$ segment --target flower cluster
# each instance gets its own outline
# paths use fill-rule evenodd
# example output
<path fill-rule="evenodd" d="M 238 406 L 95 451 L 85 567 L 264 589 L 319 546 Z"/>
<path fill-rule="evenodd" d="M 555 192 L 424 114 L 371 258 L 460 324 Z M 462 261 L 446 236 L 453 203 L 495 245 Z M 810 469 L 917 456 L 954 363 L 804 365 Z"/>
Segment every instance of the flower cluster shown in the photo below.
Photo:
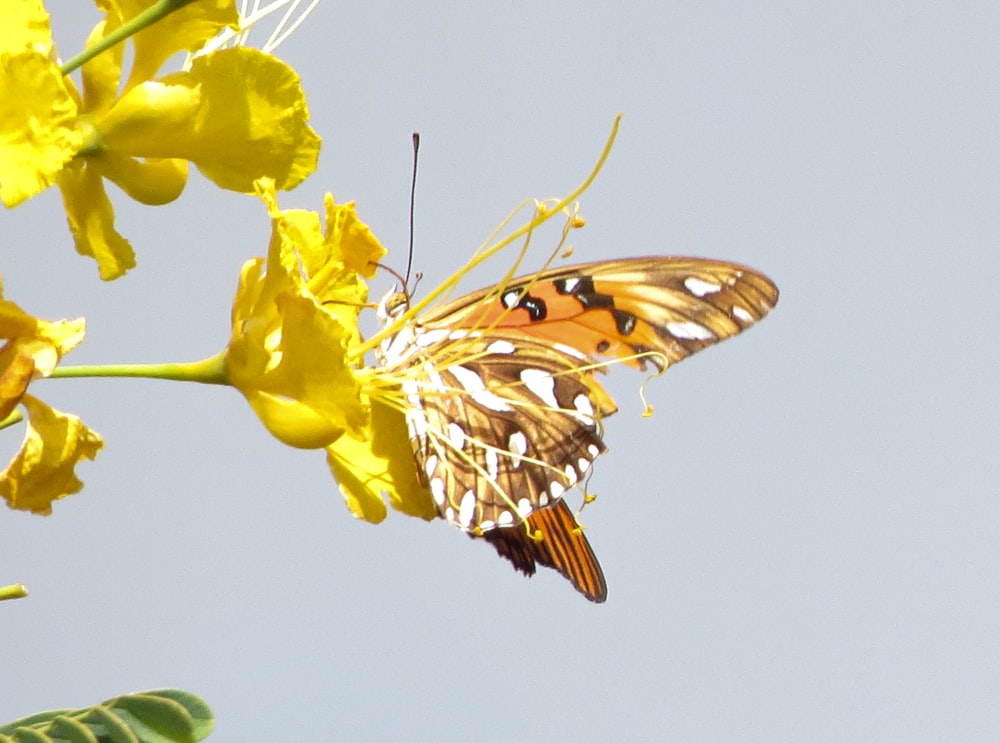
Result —
<path fill-rule="evenodd" d="M 84 319 L 50 322 L 33 317 L 3 297 L 0 289 L 0 337 L 4 342 L 0 355 L 0 421 L 19 415 L 14 409 L 21 404 L 28 414 L 26 435 L 21 449 L 0 476 L 0 494 L 12 508 L 48 514 L 53 500 L 78 492 L 83 485 L 74 473 L 75 464 L 83 457 L 93 459 L 103 444 L 100 436 L 90 429 L 76 416 L 60 412 L 26 392 L 32 379 L 49 376 L 63 357 L 83 340 L 85 329 Z"/>
<path fill-rule="evenodd" d="M 279 211 L 273 186 L 263 181 L 258 189 L 271 214 L 272 234 L 267 259 L 253 259 L 244 264 L 232 312 L 233 334 L 224 358 L 229 380 L 246 398 L 264 425 L 280 441 L 299 448 L 326 448 L 328 461 L 351 511 L 358 517 L 378 523 L 386 516 L 385 494 L 395 508 L 409 514 L 431 519 L 436 514 L 428 491 L 418 480 L 403 414 L 379 399 L 377 386 L 365 369 L 359 350 L 358 315 L 368 302 L 365 278 L 372 277 L 385 251 L 366 225 L 358 219 L 353 202 L 338 206 L 328 194 L 325 205 L 325 226 L 316 213 L 298 210 Z"/>
<path fill-rule="evenodd" d="M 96 53 L 81 66 L 82 85 L 78 87 L 58 60 L 47 14 L 40 0 L 23 0 L 13 5 L 15 18 L 6 17 L 0 32 L 0 198 L 10 208 L 54 184 L 60 189 L 77 251 L 96 260 L 102 279 L 117 279 L 136 264 L 131 243 L 114 229 L 114 209 L 103 185 L 106 178 L 136 201 L 154 206 L 176 200 L 186 184 L 189 161 L 221 188 L 252 193 L 257 177 L 271 177 L 282 190 L 296 186 L 316 168 L 320 139 L 308 125 L 308 110 L 297 74 L 280 59 L 254 49 L 240 47 L 193 55 L 186 69 L 157 76 L 166 60 L 180 51 L 194 52 L 227 27 L 238 27 L 239 18 L 232 0 L 195 1 L 133 34 L 134 58 L 128 76 L 124 76 L 122 43 L 103 48 L 123 30 L 136 23 L 152 3 L 147 0 L 102 0 L 105 18 L 93 28 L 87 47 Z"/>
<path fill-rule="evenodd" d="M 527 204 L 534 214 L 527 224 L 500 239 L 513 214 L 460 271 L 410 309 L 392 326 L 365 342 L 358 329 L 359 313 L 370 306 L 366 281 L 374 276 L 386 251 L 349 203 L 338 205 L 327 195 L 323 214 L 279 207 L 278 191 L 292 188 L 315 170 L 320 140 L 308 124 L 308 110 L 297 74 L 270 53 L 227 43 L 247 30 L 231 0 L 96 0 L 104 16 L 91 33 L 84 53 L 61 65 L 42 0 L 19 0 L 0 32 L 0 201 L 12 208 L 54 184 L 60 189 L 77 251 L 96 260 L 102 279 L 119 278 L 136 263 L 132 245 L 114 229 L 114 211 L 103 184 L 108 179 L 139 203 L 156 206 L 177 199 L 187 182 L 189 162 L 221 189 L 256 194 L 270 215 L 272 229 L 266 258 L 253 258 L 243 265 L 231 314 L 232 330 L 228 348 L 213 358 L 186 364 L 57 368 L 64 355 L 83 340 L 84 320 L 49 322 L 34 318 L 0 296 L 0 421 L 9 426 L 27 416 L 25 445 L 0 476 L 0 493 L 13 508 L 49 514 L 52 502 L 83 487 L 73 469 L 82 458 L 93 459 L 104 442 L 78 419 L 55 410 L 26 392 L 31 381 L 44 376 L 140 376 L 228 385 L 240 391 L 268 431 L 287 446 L 326 450 L 328 464 L 353 515 L 372 522 L 384 520 L 388 507 L 429 520 L 437 515 L 433 500 L 414 463 L 399 379 L 365 364 L 365 355 L 426 305 L 452 289 L 470 268 L 523 237 L 522 257 L 534 228 L 559 213 L 568 215 L 563 237 L 584 222 L 570 207 L 604 162 L 611 141 L 589 179 L 565 199 Z M 162 73 L 164 63 L 181 50 L 190 54 L 182 70 Z M 131 68 L 125 73 L 122 39 L 132 42 Z M 79 69 L 79 85 L 69 74 Z"/>
<path fill-rule="evenodd" d="M 11 209 L 53 185 L 59 188 L 76 251 L 95 260 L 102 279 L 118 279 L 137 263 L 131 243 L 115 229 L 113 206 L 104 185 L 108 180 L 142 205 L 162 205 L 179 197 L 187 183 L 189 162 L 221 189 L 254 194 L 258 179 L 267 179 L 273 189 L 291 189 L 315 170 L 321 141 L 308 124 L 309 112 L 297 73 L 273 54 L 239 45 L 228 48 L 219 40 L 245 33 L 254 19 L 241 18 L 234 0 L 97 0 L 100 17 L 90 34 L 84 51 L 66 63 L 60 60 L 43 0 L 20 0 L 6 8 L 0 32 L 0 201 Z M 53 502 L 82 488 L 74 467 L 83 458 L 93 459 L 104 442 L 76 417 L 53 409 L 27 391 L 29 383 L 41 377 L 98 375 L 114 376 L 121 367 L 60 369 L 57 365 L 85 336 L 84 320 L 49 322 L 32 316 L 13 303 L 0 297 L 0 419 L 6 427 L 27 417 L 24 445 L 0 476 L 0 493 L 11 507 L 47 514 Z M 218 382 L 225 378 L 225 368 L 203 365 L 173 365 L 177 379 Z M 260 371 L 267 383 L 250 402 L 265 411 L 269 392 L 288 381 L 287 366 Z M 234 344 L 233 355 L 243 352 L 248 366 L 234 368 L 233 378 L 244 379 L 260 356 L 245 345 Z M 188 55 L 181 69 L 164 71 L 163 66 L 180 51 Z M 360 412 L 344 413 L 344 426 L 358 428 Z M 295 338 L 290 311 L 285 344 Z M 131 44 L 130 66 L 125 69 L 125 39 Z M 289 0 L 274 0 L 275 8 Z"/>

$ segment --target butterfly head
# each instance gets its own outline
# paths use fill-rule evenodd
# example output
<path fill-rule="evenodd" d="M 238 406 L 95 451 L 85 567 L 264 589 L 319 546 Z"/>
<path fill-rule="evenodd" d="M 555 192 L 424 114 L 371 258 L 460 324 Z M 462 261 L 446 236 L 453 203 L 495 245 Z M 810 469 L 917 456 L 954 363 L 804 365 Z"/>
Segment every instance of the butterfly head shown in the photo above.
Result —
<path fill-rule="evenodd" d="M 379 302 L 376 311 L 376 317 L 381 326 L 385 326 L 397 320 L 406 310 L 409 306 L 409 296 L 404 292 L 399 290 L 398 285 L 393 285 L 391 289 L 385 294 Z"/>

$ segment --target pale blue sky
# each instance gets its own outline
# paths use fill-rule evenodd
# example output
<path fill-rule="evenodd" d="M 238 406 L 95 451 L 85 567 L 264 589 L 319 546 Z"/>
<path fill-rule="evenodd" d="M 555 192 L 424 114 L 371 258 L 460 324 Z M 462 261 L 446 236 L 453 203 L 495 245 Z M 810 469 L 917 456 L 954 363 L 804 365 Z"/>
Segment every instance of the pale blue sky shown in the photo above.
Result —
<path fill-rule="evenodd" d="M 616 369 L 609 384 L 623 410 L 607 423 L 610 452 L 598 462 L 585 522 L 610 584 L 607 604 L 592 606 L 551 570 L 529 580 L 443 522 L 425 523 L 394 514 L 377 528 L 350 517 L 319 453 L 290 450 L 271 438 L 233 390 L 141 381 L 45 382 L 45 399 L 82 415 L 108 442 L 97 462 L 81 468 L 87 487 L 45 519 L 0 509 L 0 583 L 26 582 L 32 597 L 0 607 L 6 649 L 0 675 L 0 721 L 48 708 L 82 706 L 131 690 L 173 685 L 204 696 L 218 716 L 213 741 L 371 740 L 994 741 L 1000 733 L 1000 561 L 996 395 L 1000 202 L 1000 12 L 989 2 L 541 3 L 335 3 L 328 0 L 279 53 L 302 74 L 316 129 L 325 139 L 320 170 L 281 203 L 319 210 L 324 191 L 352 200 L 401 267 L 405 262 L 411 130 L 423 133 L 415 261 L 428 287 L 455 269 L 521 199 L 564 194 L 589 170 L 618 111 L 625 115 L 617 147 L 581 206 L 589 226 L 573 238 L 580 261 L 656 253 L 699 255 L 745 262 L 766 271 L 783 290 L 780 305 L 762 325 L 671 370 L 646 390 L 657 414 L 643 420 L 634 372 Z M 164 208 L 141 208 L 115 193 L 120 226 L 137 248 L 139 267 L 114 285 L 101 285 L 92 264 L 74 255 L 54 191 L 0 217 L 0 265 L 6 294 L 40 316 L 86 316 L 89 338 L 71 359 L 78 363 L 196 359 L 215 353 L 227 342 L 229 306 L 241 263 L 265 250 L 269 230 L 263 208 L 249 197 L 218 191 L 195 173 L 182 199 Z M 66 57 L 82 39 L 95 15 L 82 2 L 54 21 Z M 7 432 L 1 446 L 13 453 L 20 434 Z"/>

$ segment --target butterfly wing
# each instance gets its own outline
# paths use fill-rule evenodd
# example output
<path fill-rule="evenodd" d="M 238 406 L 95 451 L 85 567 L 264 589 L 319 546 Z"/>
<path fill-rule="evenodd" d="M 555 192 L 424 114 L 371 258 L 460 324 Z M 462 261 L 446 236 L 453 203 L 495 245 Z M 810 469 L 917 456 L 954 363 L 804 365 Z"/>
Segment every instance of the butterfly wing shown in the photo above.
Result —
<path fill-rule="evenodd" d="M 521 329 L 535 339 L 547 341 L 554 347 L 569 345 L 585 354 L 615 358 L 642 369 L 647 360 L 661 370 L 704 348 L 741 332 L 762 318 L 778 301 L 778 289 L 765 275 L 753 269 L 733 263 L 698 258 L 648 257 L 576 265 L 516 279 L 505 286 L 481 290 L 430 311 L 421 321 L 427 328 L 439 323 L 452 327 Z"/>
<path fill-rule="evenodd" d="M 586 537 L 576 523 L 575 516 L 563 499 L 552 506 L 540 509 L 528 517 L 526 527 L 534 534 L 540 534 L 542 538 L 538 540 L 531 537 L 525 529 L 497 529 L 483 533 L 484 538 L 493 545 L 501 556 L 510 560 L 516 569 L 531 577 L 536 572 L 536 563 L 556 570 L 572 582 L 575 588 L 592 602 L 603 603 L 607 596 L 607 585 L 600 565 Z"/>
<path fill-rule="evenodd" d="M 561 494 L 578 482 L 604 450 L 599 419 L 616 411 L 614 403 L 594 379 L 593 356 L 604 356 L 642 369 L 648 361 L 661 371 L 701 349 L 739 333 L 763 317 L 777 302 L 778 290 L 768 278 L 751 268 L 706 259 L 653 257 L 591 263 L 547 271 L 469 294 L 421 316 L 414 327 L 386 343 L 385 362 L 400 377 L 416 460 L 441 516 L 473 536 L 485 538 L 520 571 L 530 576 L 539 564 L 559 570 L 587 598 L 600 602 L 606 598 L 606 584 L 598 561 Z"/>
<path fill-rule="evenodd" d="M 416 373 L 402 384 L 409 401 L 406 410 L 417 462 L 441 516 L 473 536 L 485 536 L 518 570 L 533 575 L 536 562 L 559 570 L 589 599 L 602 602 L 607 591 L 603 575 L 588 543 L 561 495 L 583 478 L 596 457 L 605 451 L 598 419 L 615 411 L 610 398 L 583 367 L 587 360 L 580 354 L 553 354 L 548 345 L 494 331 L 485 337 L 454 332 L 432 344 L 417 336 L 422 363 L 409 365 Z"/>

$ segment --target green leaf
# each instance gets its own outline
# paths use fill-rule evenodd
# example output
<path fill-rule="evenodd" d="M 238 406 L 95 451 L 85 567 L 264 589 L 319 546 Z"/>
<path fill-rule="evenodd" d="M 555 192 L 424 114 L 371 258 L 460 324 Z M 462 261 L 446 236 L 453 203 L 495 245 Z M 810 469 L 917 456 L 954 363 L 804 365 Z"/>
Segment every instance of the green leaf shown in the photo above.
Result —
<path fill-rule="evenodd" d="M 98 738 L 95 734 L 88 726 L 69 716 L 62 715 L 53 719 L 50 730 L 59 737 L 65 739 L 71 743 L 99 743 Z"/>
<path fill-rule="evenodd" d="M 97 707 L 93 709 L 96 730 L 99 726 L 102 730 L 98 733 L 102 740 L 106 740 L 112 743 L 141 743 L 139 737 L 118 717 L 102 707 Z"/>
<path fill-rule="evenodd" d="M 159 696 L 155 694 L 139 694 L 118 698 L 112 712 L 121 717 L 123 711 L 140 721 L 162 738 L 162 742 L 179 741 L 195 743 L 193 722 L 185 707 L 180 703 L 165 697 Z"/>
<path fill-rule="evenodd" d="M 0 743 L 196 743 L 208 737 L 215 723 L 210 708 L 201 698 L 181 690 L 163 689 L 116 697 L 93 707 L 76 710 L 61 710 L 39 713 L 0 727 Z"/>
<path fill-rule="evenodd" d="M 15 736 L 13 740 L 17 743 L 52 743 L 52 739 L 47 736 L 35 731 L 30 728 L 20 728 L 15 731 Z"/>
<path fill-rule="evenodd" d="M 65 738 L 70 743 L 99 743 L 97 737 L 89 727 L 71 717 L 61 715 L 52 721 L 52 731 L 61 738 Z"/>

